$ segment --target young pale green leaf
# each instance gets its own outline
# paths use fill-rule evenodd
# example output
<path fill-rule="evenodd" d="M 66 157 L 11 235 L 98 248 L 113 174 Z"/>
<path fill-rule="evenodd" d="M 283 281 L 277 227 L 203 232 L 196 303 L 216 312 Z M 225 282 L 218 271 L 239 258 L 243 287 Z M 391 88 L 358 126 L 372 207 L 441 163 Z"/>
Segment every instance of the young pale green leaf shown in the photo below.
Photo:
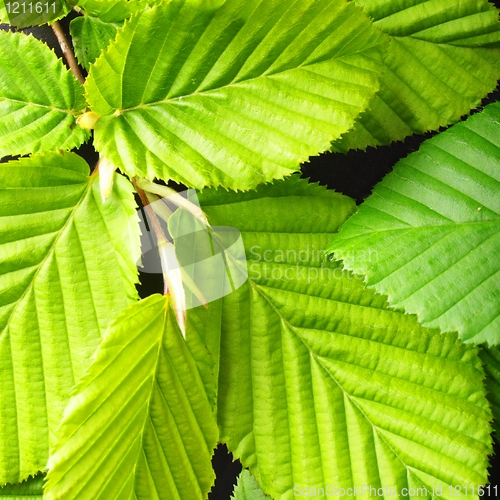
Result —
<path fill-rule="evenodd" d="M 486 375 L 485 383 L 491 408 L 493 415 L 493 427 L 496 433 L 497 440 L 500 436 L 500 349 L 497 347 L 482 347 L 479 354 L 483 364 Z"/>
<path fill-rule="evenodd" d="M 98 18 L 87 15 L 73 19 L 70 24 L 70 31 L 74 47 L 76 56 L 80 65 L 88 71 L 92 63 L 94 63 L 101 53 L 115 37 L 118 30 L 121 26 L 120 23 L 107 23 L 102 21 Z"/>
<path fill-rule="evenodd" d="M 116 314 L 138 297 L 134 285 L 137 280 L 136 255 L 139 249 L 139 234 L 132 187 L 122 176 L 116 175 L 113 192 L 106 203 L 102 205 L 97 172 L 89 177 L 89 167 L 80 157 L 72 153 L 47 153 L 0 165 L 0 392 L 3 401 L 0 407 L 0 484 L 16 483 L 44 468 L 47 461 L 49 448 L 74 384 L 84 372 L 102 334 Z"/>
<path fill-rule="evenodd" d="M 65 150 L 80 146 L 87 138 L 89 133 L 76 125 L 76 117 L 83 112 L 85 105 L 83 94 L 83 88 L 57 57 L 46 45 L 32 37 L 25 34 L 0 31 L 0 157 L 10 155 L 25 154 L 51 150 Z"/>
<path fill-rule="evenodd" d="M 455 334 L 442 335 L 422 328 L 412 316 L 389 310 L 385 298 L 365 288 L 361 281 L 340 268 L 340 264 L 324 260 L 322 251 L 353 206 L 352 200 L 296 181 L 276 184 L 276 196 L 268 185 L 253 193 L 202 193 L 199 199 L 212 225 L 235 225 L 242 233 L 248 255 L 249 282 L 222 300 L 218 400 L 218 417 L 221 439 L 254 475 L 265 492 L 277 500 L 291 499 L 297 496 L 311 496 L 320 488 L 359 488 L 392 488 L 405 497 L 403 488 L 427 488 L 427 496 L 420 489 L 420 498 L 431 498 L 432 488 L 443 487 L 443 496 L 449 496 L 449 485 L 483 484 L 487 477 L 488 454 L 491 450 L 490 413 L 482 381 L 483 373 L 476 349 L 459 343 Z M 203 309 L 194 312 L 202 317 L 206 313 Z"/>
<path fill-rule="evenodd" d="M 92 68 L 86 83 L 87 99 L 93 111 L 101 115 L 95 130 L 95 145 L 102 154 L 130 176 L 172 179 L 194 187 L 222 185 L 234 189 L 249 189 L 260 183 L 285 176 L 298 169 L 299 163 L 328 148 L 331 140 L 350 129 L 358 113 L 364 109 L 378 87 L 378 72 L 385 41 L 358 7 L 343 0 L 253 0 L 243 3 L 238 0 L 174 0 L 143 11 L 131 18 Z"/>
<path fill-rule="evenodd" d="M 497 9 L 486 0 L 469 1 L 443 0 L 416 1 L 412 0 L 356 0 L 356 4 L 362 6 L 373 19 L 376 26 L 389 36 L 390 43 L 380 90 L 370 104 L 369 110 L 361 116 L 354 129 L 333 145 L 333 150 L 345 152 L 351 149 L 388 144 L 412 134 L 433 130 L 457 121 L 480 103 L 481 99 L 494 89 L 500 76 L 500 25 Z"/>
<path fill-rule="evenodd" d="M 20 28 L 43 25 L 60 19 L 68 14 L 77 2 L 77 0 L 21 0 L 14 2 L 10 1 L 0 0 L 0 23 L 7 23 Z"/>
<path fill-rule="evenodd" d="M 81 65 L 88 70 L 99 56 L 103 50 L 107 48 L 110 43 L 115 37 L 119 29 L 123 26 L 123 22 L 133 14 L 155 3 L 155 1 L 149 0 L 121 0 L 117 1 L 101 0 L 86 0 L 79 2 L 79 8 L 83 9 L 85 14 L 84 16 L 73 19 L 70 24 L 70 30 L 75 50 L 76 57 Z"/>
<path fill-rule="evenodd" d="M 75 389 L 58 432 L 59 440 L 51 455 L 44 495 L 45 500 L 65 499 L 121 500 L 128 498 L 148 499 L 158 498 L 186 500 L 204 500 L 214 480 L 211 458 L 218 434 L 211 402 L 208 398 L 195 360 L 176 323 L 175 315 L 166 299 L 159 295 L 154 295 L 125 310 L 108 329 L 91 365 Z M 197 349 L 205 346 L 201 344 L 193 346 Z"/>
<path fill-rule="evenodd" d="M 372 195 L 361 206 L 358 213 L 347 222 L 332 243 L 330 249 L 338 259 L 343 259 L 347 268 L 366 277 L 366 283 L 381 293 L 387 294 L 391 305 L 417 315 L 423 326 L 437 327 L 444 331 L 457 331 L 464 342 L 500 344 L 500 220 L 500 103 L 494 103 L 464 122 L 425 142 L 419 150 L 397 164 L 394 170 L 375 189 Z M 357 253 L 369 250 L 375 255 L 371 261 L 357 259 Z"/>
<path fill-rule="evenodd" d="M 269 498 L 262 490 L 255 479 L 248 470 L 244 469 L 239 475 L 237 485 L 231 498 L 233 500 L 269 500 Z"/>
<path fill-rule="evenodd" d="M 42 500 L 43 494 L 43 485 L 44 477 L 41 473 L 36 476 L 28 478 L 27 480 L 19 484 L 12 485 L 8 484 L 0 488 L 0 498 L 3 500 Z"/>

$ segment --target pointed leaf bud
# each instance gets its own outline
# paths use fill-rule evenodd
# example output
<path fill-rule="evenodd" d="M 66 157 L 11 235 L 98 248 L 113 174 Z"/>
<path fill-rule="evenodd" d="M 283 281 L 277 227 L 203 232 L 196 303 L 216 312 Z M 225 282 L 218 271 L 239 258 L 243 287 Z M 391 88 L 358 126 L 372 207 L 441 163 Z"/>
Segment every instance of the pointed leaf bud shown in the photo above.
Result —
<path fill-rule="evenodd" d="M 92 111 L 89 111 L 80 116 L 77 120 L 77 124 L 82 128 L 91 130 L 95 128 L 95 125 L 97 121 L 100 117 L 100 115 Z"/>
<path fill-rule="evenodd" d="M 97 167 L 99 172 L 99 177 L 101 197 L 104 204 L 111 194 L 113 187 L 115 169 L 115 165 L 111 161 L 104 157 L 102 157 L 99 162 Z"/>

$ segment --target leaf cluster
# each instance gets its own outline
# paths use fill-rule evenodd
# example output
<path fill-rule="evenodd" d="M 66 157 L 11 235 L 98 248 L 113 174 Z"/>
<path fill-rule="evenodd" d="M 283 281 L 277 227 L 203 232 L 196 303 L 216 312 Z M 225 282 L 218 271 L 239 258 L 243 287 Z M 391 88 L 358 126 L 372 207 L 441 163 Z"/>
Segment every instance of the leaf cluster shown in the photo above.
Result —
<path fill-rule="evenodd" d="M 0 165 L 0 481 L 0 497 L 58 499 L 206 499 L 214 480 L 211 459 L 216 443 L 224 442 L 245 467 L 234 493 L 234 500 L 284 499 L 344 491 L 366 496 L 451 497 L 458 490 L 472 499 L 486 482 L 493 430 L 500 415 L 500 104 L 496 103 L 425 142 L 419 151 L 400 161 L 358 209 L 351 198 L 293 176 L 309 158 L 328 150 L 340 152 L 382 145 L 457 122 L 495 88 L 500 77 L 500 25 L 497 8 L 486 0 L 97 0 L 63 1 L 42 16 L 13 13 L 12 2 L 0 1 L 0 20 L 21 27 L 53 23 L 75 9 L 70 31 L 78 63 L 87 73 L 84 85 L 44 43 L 21 32 L 0 31 L 0 157 L 21 156 Z M 152 225 L 166 291 L 140 300 L 136 288 L 145 241 L 136 201 L 139 197 Z M 179 268 L 188 259 L 221 258 L 227 275 L 207 301 L 203 280 L 217 275 L 209 264 L 186 277 Z M 92 169 L 74 150 L 91 138 L 100 158 Z M 172 181 L 200 191 L 183 197 L 162 184 Z M 229 244 L 224 240 L 228 226 L 239 236 Z M 209 238 L 209 252 L 202 255 L 198 241 Z M 199 234 L 192 247 L 186 247 L 186 234 Z M 192 307 L 185 302 L 190 293 L 203 305 Z M 236 240 L 244 250 L 244 259 L 235 257 Z"/>

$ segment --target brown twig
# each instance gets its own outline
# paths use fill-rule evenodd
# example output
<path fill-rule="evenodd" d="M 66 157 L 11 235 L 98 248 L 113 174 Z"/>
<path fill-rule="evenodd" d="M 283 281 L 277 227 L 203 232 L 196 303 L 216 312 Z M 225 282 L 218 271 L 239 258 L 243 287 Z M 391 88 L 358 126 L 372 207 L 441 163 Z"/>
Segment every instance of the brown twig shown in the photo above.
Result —
<path fill-rule="evenodd" d="M 132 178 L 132 182 L 140 198 L 144 208 L 146 211 L 152 226 L 157 238 L 158 242 L 164 241 L 168 241 L 164 233 L 156 214 L 150 205 L 150 203 L 144 191 L 137 185 L 136 178 Z M 166 281 L 164 279 L 164 295 L 168 294 L 168 286 Z"/>
<path fill-rule="evenodd" d="M 74 54 L 71 46 L 67 39 L 65 34 L 59 22 L 55 21 L 51 26 L 57 39 L 62 51 L 65 58 L 73 74 L 78 80 L 82 84 L 86 83 L 84 78 Z"/>

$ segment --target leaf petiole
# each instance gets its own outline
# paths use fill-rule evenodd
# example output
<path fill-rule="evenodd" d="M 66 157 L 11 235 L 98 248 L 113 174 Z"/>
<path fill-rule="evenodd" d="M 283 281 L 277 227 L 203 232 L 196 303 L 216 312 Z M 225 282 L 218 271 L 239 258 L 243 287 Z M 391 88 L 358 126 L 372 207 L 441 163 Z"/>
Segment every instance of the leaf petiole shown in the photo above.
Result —
<path fill-rule="evenodd" d="M 186 305 L 185 292 L 182 284 L 181 267 L 176 257 L 174 245 L 165 234 L 161 226 L 157 215 L 153 209 L 151 202 L 146 192 L 141 188 L 139 184 L 144 184 L 139 180 L 133 177 L 132 182 L 140 197 L 148 216 L 158 241 L 158 250 L 160 258 L 163 275 L 164 285 L 164 295 L 170 295 L 172 299 L 172 304 L 174 307 L 176 318 L 182 333 L 185 337 L 186 321 Z"/>
<path fill-rule="evenodd" d="M 51 25 L 53 31 L 57 39 L 62 51 L 65 58 L 73 74 L 82 85 L 85 83 L 85 79 L 81 71 L 75 56 L 72 48 L 59 22 L 55 20 Z"/>
<path fill-rule="evenodd" d="M 188 211 L 196 218 L 206 226 L 210 226 L 206 215 L 200 207 L 182 196 L 173 189 L 166 186 L 159 185 L 145 179 L 138 179 L 137 183 L 140 188 L 147 192 L 152 193 L 163 198 L 166 198 L 175 205 Z"/>

